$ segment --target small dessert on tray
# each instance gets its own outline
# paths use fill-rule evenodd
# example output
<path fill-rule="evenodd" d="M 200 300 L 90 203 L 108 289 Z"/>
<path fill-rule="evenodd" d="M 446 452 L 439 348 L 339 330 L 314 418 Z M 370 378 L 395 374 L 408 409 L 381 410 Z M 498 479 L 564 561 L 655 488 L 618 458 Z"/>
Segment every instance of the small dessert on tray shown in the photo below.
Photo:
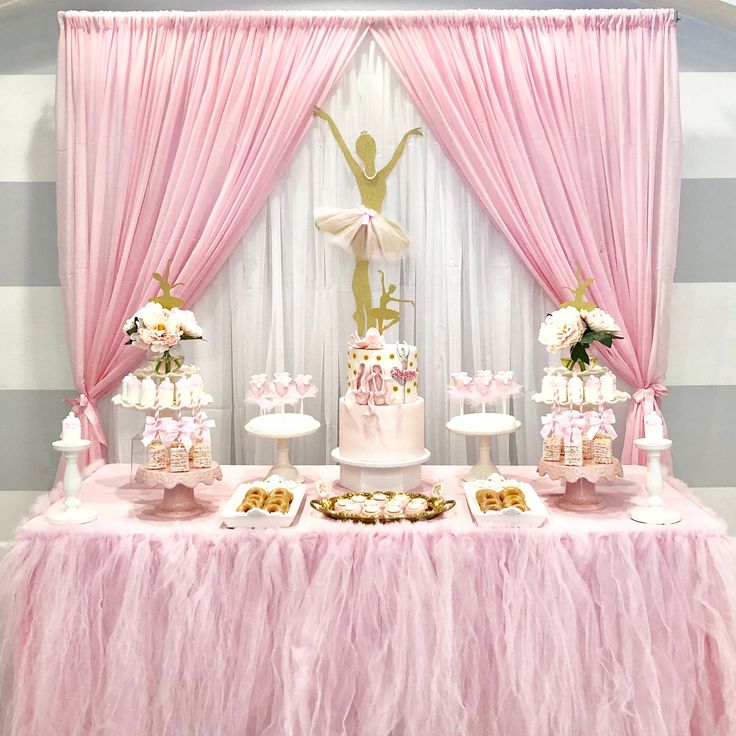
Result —
<path fill-rule="evenodd" d="M 348 493 L 344 495 L 311 500 L 310 504 L 314 509 L 333 519 L 371 523 L 404 520 L 417 521 L 431 519 L 454 507 L 456 501 L 444 499 L 438 496 L 427 496 L 417 493 L 380 492 Z"/>
<path fill-rule="evenodd" d="M 306 488 L 304 484 L 287 481 L 276 475 L 272 475 L 264 481 L 241 484 L 221 510 L 221 516 L 226 526 L 233 528 L 237 527 L 254 528 L 277 527 L 287 527 L 291 525 L 302 504 Z"/>
<path fill-rule="evenodd" d="M 529 483 L 505 478 L 497 473 L 487 479 L 471 481 L 464 484 L 468 506 L 476 521 L 480 525 L 503 527 L 534 527 L 542 525 L 547 517 L 546 506 Z"/>

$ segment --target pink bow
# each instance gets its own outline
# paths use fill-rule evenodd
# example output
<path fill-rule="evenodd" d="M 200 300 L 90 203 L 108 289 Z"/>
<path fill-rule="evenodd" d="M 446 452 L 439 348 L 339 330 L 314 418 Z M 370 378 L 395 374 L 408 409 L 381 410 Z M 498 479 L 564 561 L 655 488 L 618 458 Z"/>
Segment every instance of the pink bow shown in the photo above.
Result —
<path fill-rule="evenodd" d="M 216 426 L 214 420 L 208 418 L 205 412 L 200 412 L 190 418 L 186 418 L 191 422 L 191 436 L 202 441 L 205 445 L 211 445 L 211 437 L 210 430 Z"/>
<path fill-rule="evenodd" d="M 540 432 L 541 436 L 545 438 L 551 435 L 557 435 L 559 432 L 559 416 L 551 413 L 542 417 L 541 421 L 542 423 L 542 428 Z"/>
<path fill-rule="evenodd" d="M 369 225 L 372 219 L 374 219 L 378 214 L 375 210 L 368 208 L 364 205 L 360 205 L 360 210 L 363 214 L 361 221 L 361 225 Z"/>
<path fill-rule="evenodd" d="M 559 426 L 562 431 L 565 442 L 570 443 L 577 444 L 582 441 L 582 436 L 586 421 L 584 416 L 578 411 L 567 411 L 559 416 Z"/>
<path fill-rule="evenodd" d="M 587 437 L 592 440 L 597 435 L 599 431 L 603 431 L 609 437 L 613 440 L 618 436 L 613 426 L 616 420 L 613 410 L 607 409 L 600 413 L 595 411 L 587 412 L 585 416 L 588 424 Z"/>
<path fill-rule="evenodd" d="M 360 337 L 356 331 L 350 336 L 350 346 L 360 349 L 377 350 L 383 348 L 385 344 L 384 337 L 375 327 L 370 327 L 366 332 L 364 336 Z"/>
<path fill-rule="evenodd" d="M 668 394 L 668 388 L 662 384 L 654 383 L 646 387 L 638 390 L 633 395 L 633 400 L 639 404 L 643 403 L 645 408 L 645 415 L 655 411 L 656 401 L 656 397 Z"/>
<path fill-rule="evenodd" d="M 73 408 L 72 409 L 77 417 L 84 417 L 91 431 L 96 435 L 96 439 L 100 445 L 108 446 L 100 419 L 96 407 L 96 400 L 91 400 L 85 393 L 80 393 L 77 398 L 68 398 L 64 401 Z"/>
<path fill-rule="evenodd" d="M 143 445 L 147 447 L 158 437 L 163 444 L 168 447 L 172 444 L 177 437 L 178 433 L 178 423 L 173 419 L 169 417 L 158 417 L 146 416 L 145 425 L 142 438 Z"/>

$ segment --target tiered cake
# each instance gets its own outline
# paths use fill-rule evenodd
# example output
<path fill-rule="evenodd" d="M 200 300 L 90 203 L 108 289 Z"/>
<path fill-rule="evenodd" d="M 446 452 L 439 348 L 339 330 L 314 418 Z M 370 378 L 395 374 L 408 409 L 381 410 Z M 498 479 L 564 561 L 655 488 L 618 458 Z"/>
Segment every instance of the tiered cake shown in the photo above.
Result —
<path fill-rule="evenodd" d="M 421 484 L 420 465 L 430 457 L 424 445 L 424 401 L 418 392 L 418 356 L 416 347 L 401 342 L 384 344 L 382 338 L 367 334 L 365 339 L 353 336 L 347 350 L 347 393 L 339 400 L 339 446 L 332 455 L 341 465 L 341 483 L 351 490 L 411 490 Z"/>

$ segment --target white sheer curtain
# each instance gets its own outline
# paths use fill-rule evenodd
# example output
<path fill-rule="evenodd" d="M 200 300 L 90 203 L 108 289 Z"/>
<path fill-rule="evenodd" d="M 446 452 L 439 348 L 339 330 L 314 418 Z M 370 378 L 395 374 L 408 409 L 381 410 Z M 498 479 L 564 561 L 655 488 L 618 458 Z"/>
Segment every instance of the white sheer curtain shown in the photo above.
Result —
<path fill-rule="evenodd" d="M 412 140 L 389 180 L 383 212 L 403 225 L 411 236 L 411 256 L 402 263 L 372 266 L 372 284 L 379 290 L 378 268 L 384 268 L 388 281 L 399 284 L 400 296 L 416 300 L 416 309 L 404 304 L 400 333 L 387 332 L 387 339 L 401 338 L 418 345 L 420 361 L 420 390 L 426 405 L 426 441 L 434 464 L 461 464 L 473 459 L 473 444 L 448 434 L 444 424 L 459 408 L 449 404 L 445 390 L 452 371 L 511 368 L 526 391 L 514 399 L 512 409 L 524 426 L 510 442 L 502 439 L 496 453 L 501 462 L 535 463 L 540 449 L 538 410 L 528 397 L 539 381 L 548 356 L 535 339 L 539 323 L 552 305 L 481 208 L 422 121 L 404 89 L 373 42 L 367 39 L 324 107 L 333 116 L 350 147 L 363 129 L 377 139 L 377 167 L 387 162 L 405 131 L 420 125 L 425 134 Z M 208 339 L 202 343 L 185 343 L 187 357 L 200 366 L 207 390 L 215 396 L 215 405 L 207 412 L 219 423 L 214 437 L 216 457 L 222 462 L 270 464 L 274 453 L 271 443 L 246 437 L 242 426 L 257 410 L 244 404 L 248 376 L 281 369 L 312 374 L 321 391 L 317 399 L 307 400 L 306 409 L 324 424 L 321 432 L 293 444 L 293 458 L 299 463 L 325 464 L 337 442 L 337 401 L 345 389 L 347 339 L 353 330 L 352 257 L 327 243 L 312 224 L 316 206 L 356 206 L 360 201 L 355 182 L 325 122 L 315 119 L 313 129 L 255 223 L 194 309 Z M 105 413 L 114 443 L 109 457 L 125 459 L 130 451 L 130 438 L 142 424 L 132 411 L 116 408 Z"/>

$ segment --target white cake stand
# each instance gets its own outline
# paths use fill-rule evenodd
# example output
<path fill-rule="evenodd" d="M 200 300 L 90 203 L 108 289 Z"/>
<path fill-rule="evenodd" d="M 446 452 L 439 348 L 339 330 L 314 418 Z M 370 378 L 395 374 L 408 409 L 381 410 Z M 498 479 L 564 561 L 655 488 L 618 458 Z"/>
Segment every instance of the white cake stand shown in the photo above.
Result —
<path fill-rule="evenodd" d="M 454 416 L 445 426 L 451 433 L 464 436 L 477 436 L 477 463 L 470 468 L 464 476 L 464 480 L 468 481 L 485 479 L 494 474 L 501 474 L 491 457 L 491 437 L 509 435 L 517 431 L 521 426 L 521 422 L 511 415 L 504 414 L 476 412 Z"/>
<path fill-rule="evenodd" d="M 302 482 L 303 477 L 296 467 L 291 463 L 289 456 L 289 440 L 311 435 L 321 427 L 320 422 L 310 415 L 291 412 L 284 412 L 258 416 L 250 420 L 245 426 L 245 430 L 251 435 L 258 438 L 275 440 L 276 444 L 275 457 L 275 463 L 268 472 L 266 476 L 277 475 L 286 480 Z"/>
<path fill-rule="evenodd" d="M 83 506 L 78 494 L 81 487 L 81 477 L 78 465 L 78 455 L 91 446 L 91 441 L 82 439 L 76 442 L 65 442 L 60 440 L 54 441 L 52 445 L 56 451 L 63 453 L 65 460 L 65 467 L 62 482 L 62 487 L 64 492 L 63 509 L 56 511 L 49 511 L 46 516 L 49 522 L 55 524 L 83 524 L 91 522 L 97 519 L 97 513 L 89 508 Z"/>
<path fill-rule="evenodd" d="M 351 491 L 385 491 L 410 492 L 416 490 L 421 484 L 421 467 L 430 457 L 430 451 L 426 449 L 420 456 L 396 462 L 387 462 L 383 460 L 360 460 L 347 457 L 340 452 L 339 448 L 335 448 L 332 453 L 332 457 L 340 466 L 340 485 Z"/>
<path fill-rule="evenodd" d="M 647 505 L 633 508 L 629 510 L 629 515 L 632 520 L 647 524 L 670 524 L 679 522 L 682 518 L 681 514 L 675 510 L 664 508 L 662 494 L 664 482 L 660 459 L 661 453 L 670 449 L 672 445 L 672 441 L 668 439 L 657 440 L 643 439 L 634 440 L 635 445 L 647 453 L 646 489 L 649 495 Z"/>

